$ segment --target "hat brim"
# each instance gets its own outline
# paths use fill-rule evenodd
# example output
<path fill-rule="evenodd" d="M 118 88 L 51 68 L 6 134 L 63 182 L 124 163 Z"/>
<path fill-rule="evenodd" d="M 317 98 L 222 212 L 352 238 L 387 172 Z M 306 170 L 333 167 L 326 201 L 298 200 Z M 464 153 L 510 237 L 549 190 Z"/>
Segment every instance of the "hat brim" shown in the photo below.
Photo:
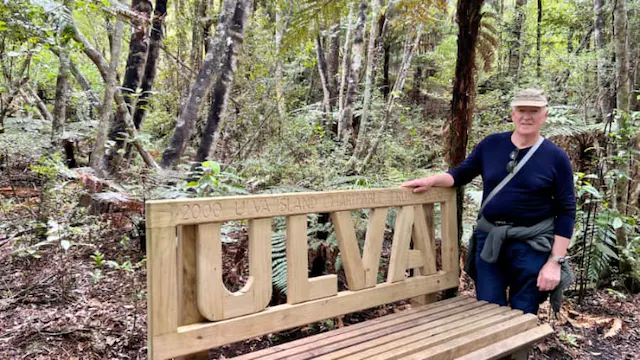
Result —
<path fill-rule="evenodd" d="M 511 103 L 512 108 L 513 107 L 522 106 L 543 107 L 547 106 L 547 102 L 541 101 L 515 101 Z"/>

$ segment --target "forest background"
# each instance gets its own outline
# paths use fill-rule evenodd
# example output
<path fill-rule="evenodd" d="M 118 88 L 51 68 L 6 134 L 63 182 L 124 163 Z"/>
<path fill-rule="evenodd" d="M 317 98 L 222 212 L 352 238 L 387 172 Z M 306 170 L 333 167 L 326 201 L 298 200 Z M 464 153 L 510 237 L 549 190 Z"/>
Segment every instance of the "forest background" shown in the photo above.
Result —
<path fill-rule="evenodd" d="M 566 150 L 572 161 L 578 201 L 577 223 L 569 252 L 576 277 L 560 320 L 552 318 L 557 334 L 535 350 L 539 358 L 635 358 L 634 346 L 640 339 L 640 229 L 637 223 L 640 193 L 640 0 L 505 1 L 385 0 L 173 0 L 133 0 L 127 4 L 113 0 L 3 0 L 0 4 L 0 221 L 0 357 L 146 358 L 144 201 L 151 199 L 389 187 L 457 165 L 477 142 L 490 133 L 511 130 L 509 103 L 518 88 L 544 88 L 550 100 L 549 119 L 542 133 Z M 401 303 L 339 318 L 215 350 L 211 356 L 228 356 L 392 311 Z M 316 274 L 342 271 L 336 237 L 326 216 L 311 218 L 309 250 Z M 245 227 L 240 223 L 225 227 L 225 282 L 230 289 L 241 287 L 247 275 Z M 459 190 L 462 255 L 481 196 L 481 179 Z M 287 295 L 284 254 L 274 250 L 275 303 Z M 284 224 L 275 222 L 272 242 L 283 244 Z M 355 215 L 363 239 L 367 213 Z M 464 275 L 459 291 L 473 293 L 473 286 Z M 387 226 L 389 240 L 394 226 L 392 211 Z"/>

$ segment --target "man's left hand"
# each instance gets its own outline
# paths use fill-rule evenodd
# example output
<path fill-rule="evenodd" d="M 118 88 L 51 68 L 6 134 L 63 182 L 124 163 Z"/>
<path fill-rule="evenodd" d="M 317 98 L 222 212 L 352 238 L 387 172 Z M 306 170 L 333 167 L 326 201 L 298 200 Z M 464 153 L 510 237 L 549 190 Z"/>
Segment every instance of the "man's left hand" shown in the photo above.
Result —
<path fill-rule="evenodd" d="M 551 291 L 557 287 L 560 281 L 561 275 L 561 265 L 557 262 L 552 260 L 548 260 L 545 264 L 540 271 L 537 281 L 537 285 L 540 291 Z"/>

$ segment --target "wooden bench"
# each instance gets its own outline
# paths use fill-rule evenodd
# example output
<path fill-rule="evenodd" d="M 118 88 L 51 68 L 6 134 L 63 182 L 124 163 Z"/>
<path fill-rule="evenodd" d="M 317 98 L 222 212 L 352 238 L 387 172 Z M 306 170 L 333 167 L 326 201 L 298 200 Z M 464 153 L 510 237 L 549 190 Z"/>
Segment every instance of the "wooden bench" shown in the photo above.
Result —
<path fill-rule="evenodd" d="M 335 359 L 339 358 L 412 359 L 493 359 L 512 355 L 523 356 L 530 345 L 552 332 L 549 325 L 538 325 L 536 316 L 466 297 L 460 297 L 429 303 L 435 293 L 458 286 L 459 278 L 455 194 L 454 189 L 435 189 L 416 195 L 405 188 L 383 189 L 153 201 L 147 202 L 148 302 L 148 350 L 150 359 L 168 359 L 202 352 L 212 348 L 406 299 L 414 299 L 410 309 L 244 355 L 242 359 Z M 335 230 L 349 290 L 338 292 L 337 275 L 308 277 L 307 218 L 309 213 L 330 213 Z M 231 293 L 223 286 L 221 228 L 225 221 L 248 220 L 250 278 L 241 290 Z M 286 216 L 287 304 L 268 306 L 272 295 L 272 218 Z M 378 274 L 388 209 L 395 208 L 397 212 L 386 280 L 378 284 Z M 364 246 L 361 254 L 354 227 L 351 210 L 370 209 Z M 439 204 L 441 244 L 440 248 L 441 268 L 436 267 L 435 231 L 437 226 L 435 204 Z"/>

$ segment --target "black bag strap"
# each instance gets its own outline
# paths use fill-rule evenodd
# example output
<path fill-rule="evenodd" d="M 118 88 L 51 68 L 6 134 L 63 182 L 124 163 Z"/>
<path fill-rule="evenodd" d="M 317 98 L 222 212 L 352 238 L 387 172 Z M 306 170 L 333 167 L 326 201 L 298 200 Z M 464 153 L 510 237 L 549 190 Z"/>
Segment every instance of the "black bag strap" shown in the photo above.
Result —
<path fill-rule="evenodd" d="M 483 210 L 486 205 L 499 191 L 503 189 L 506 184 L 513 178 L 528 161 L 538 149 L 543 142 L 545 138 L 541 136 L 531 149 L 516 166 L 513 171 L 508 174 L 490 193 L 483 202 L 479 211 L 479 218 L 481 215 Z"/>

